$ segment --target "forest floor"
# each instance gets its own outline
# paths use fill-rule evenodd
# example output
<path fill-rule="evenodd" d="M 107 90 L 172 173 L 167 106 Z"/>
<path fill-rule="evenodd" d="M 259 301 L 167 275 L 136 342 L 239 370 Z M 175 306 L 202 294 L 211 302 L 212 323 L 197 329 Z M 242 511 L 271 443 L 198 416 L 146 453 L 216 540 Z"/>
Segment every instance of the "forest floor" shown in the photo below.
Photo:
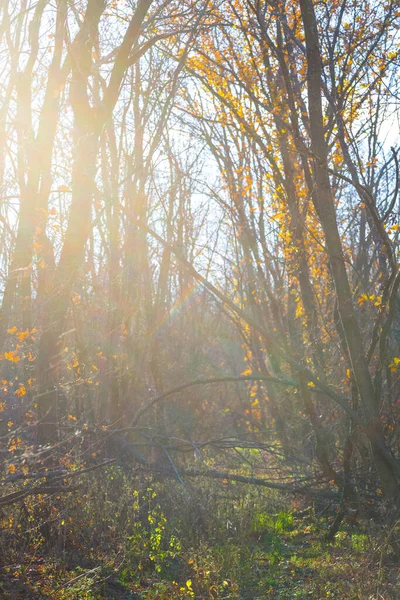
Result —
<path fill-rule="evenodd" d="M 223 599 L 251 600 L 274 599 L 285 600 L 311 598 L 377 600 L 400 599 L 400 581 L 399 570 L 383 540 L 369 535 L 365 526 L 346 528 L 338 533 L 333 544 L 324 542 L 323 530 L 315 518 L 295 519 L 288 512 L 265 518 L 261 526 L 246 539 L 231 535 L 221 543 L 201 541 L 197 547 L 181 547 L 177 552 L 163 553 L 159 544 L 159 556 L 143 556 L 133 569 L 130 555 L 103 556 L 94 548 L 89 549 L 85 559 L 67 552 L 62 557 L 44 553 L 43 548 L 20 557 L 18 563 L 5 565 L 0 585 L 0 598 L 7 600 L 32 599 L 67 600 L 118 600 Z"/>

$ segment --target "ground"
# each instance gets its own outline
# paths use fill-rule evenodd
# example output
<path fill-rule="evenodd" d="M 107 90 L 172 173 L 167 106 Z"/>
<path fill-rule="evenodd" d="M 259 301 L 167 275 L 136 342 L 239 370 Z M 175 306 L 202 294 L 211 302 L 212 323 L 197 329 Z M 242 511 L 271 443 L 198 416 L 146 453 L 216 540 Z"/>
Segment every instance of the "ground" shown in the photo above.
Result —
<path fill-rule="evenodd" d="M 399 569 L 383 537 L 368 522 L 346 525 L 337 535 L 333 544 L 324 541 L 325 521 L 310 513 L 307 517 L 296 518 L 288 511 L 272 515 L 259 513 L 251 531 L 245 536 L 231 530 L 224 540 L 202 540 L 194 547 L 177 541 L 167 533 L 166 521 L 155 511 L 152 515 L 159 530 L 152 542 L 151 535 L 132 536 L 130 552 L 126 547 L 117 549 L 112 556 L 103 555 L 97 548 L 88 549 L 86 559 L 68 552 L 61 556 L 46 555 L 41 544 L 36 554 L 33 547 L 19 559 L 19 564 L 5 564 L 0 597 L 6 600 L 33 599 L 48 600 L 148 600 L 189 599 L 286 600 L 311 598 L 315 599 L 384 600 L 400 598 Z"/>

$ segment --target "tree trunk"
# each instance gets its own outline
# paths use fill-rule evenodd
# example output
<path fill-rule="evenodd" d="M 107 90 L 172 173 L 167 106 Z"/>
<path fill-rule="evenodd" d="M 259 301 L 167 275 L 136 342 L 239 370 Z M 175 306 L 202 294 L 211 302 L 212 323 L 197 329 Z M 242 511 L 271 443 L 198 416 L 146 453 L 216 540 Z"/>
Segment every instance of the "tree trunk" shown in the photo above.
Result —
<path fill-rule="evenodd" d="M 394 503 L 398 500 L 399 490 L 397 467 L 391 459 L 385 443 L 377 408 L 379 404 L 376 398 L 364 351 L 361 333 L 358 326 L 353 308 L 352 297 L 345 265 L 340 237 L 337 224 L 335 207 L 332 194 L 327 161 L 328 149 L 324 135 L 324 131 L 321 92 L 322 67 L 316 19 L 312 0 L 300 0 L 301 13 L 304 26 L 306 43 L 308 96 L 311 139 L 313 158 L 313 170 L 316 192 L 313 199 L 325 236 L 327 250 L 337 297 L 338 309 L 344 332 L 354 375 L 363 408 L 367 435 L 370 442 L 377 471 L 379 475 L 384 493 Z"/>

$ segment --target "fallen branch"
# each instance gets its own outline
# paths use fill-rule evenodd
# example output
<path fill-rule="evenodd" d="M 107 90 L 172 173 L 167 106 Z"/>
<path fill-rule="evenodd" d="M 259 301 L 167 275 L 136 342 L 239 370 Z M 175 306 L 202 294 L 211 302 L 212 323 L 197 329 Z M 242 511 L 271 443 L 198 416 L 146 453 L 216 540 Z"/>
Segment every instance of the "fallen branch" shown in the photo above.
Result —
<path fill-rule="evenodd" d="M 43 473 L 29 474 L 25 476 L 26 479 L 43 478 L 50 479 L 50 482 L 47 481 L 37 486 L 25 487 L 25 488 L 9 494 L 0 498 L 0 507 L 15 503 L 22 500 L 26 497 L 30 495 L 57 493 L 62 493 L 72 491 L 79 489 L 79 486 L 75 487 L 67 486 L 56 486 L 57 482 L 70 478 L 76 477 L 109 465 L 117 461 L 115 459 L 111 459 L 100 464 L 94 465 L 77 471 L 67 472 L 67 473 L 62 469 L 48 473 Z"/>
<path fill-rule="evenodd" d="M 31 495 L 48 494 L 56 494 L 74 491 L 78 490 L 82 486 L 59 486 L 40 485 L 35 487 L 31 487 L 27 489 L 20 490 L 7 495 L 0 498 L 0 508 L 20 501 Z"/>
<path fill-rule="evenodd" d="M 290 484 L 273 481 L 261 478 L 244 476 L 233 473 L 208 469 L 204 470 L 193 468 L 188 468 L 179 470 L 181 476 L 192 477 L 202 477 L 221 480 L 232 481 L 243 484 L 273 489 L 292 494 L 316 494 L 328 497 L 337 497 L 337 493 L 333 491 L 317 491 L 312 489 L 312 484 L 302 485 Z M 163 469 L 155 465 L 148 465 L 148 469 L 176 478 L 176 473 L 171 469 Z"/>

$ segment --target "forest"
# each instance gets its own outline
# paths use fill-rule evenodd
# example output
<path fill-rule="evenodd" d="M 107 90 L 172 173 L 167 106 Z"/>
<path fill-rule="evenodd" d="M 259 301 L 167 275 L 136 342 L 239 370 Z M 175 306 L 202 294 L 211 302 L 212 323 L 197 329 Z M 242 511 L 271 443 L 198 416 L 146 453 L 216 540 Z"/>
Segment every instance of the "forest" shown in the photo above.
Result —
<path fill-rule="evenodd" d="M 400 0 L 0 0 L 0 600 L 285 600 L 300 599 L 399 600 L 400 587 Z"/>

